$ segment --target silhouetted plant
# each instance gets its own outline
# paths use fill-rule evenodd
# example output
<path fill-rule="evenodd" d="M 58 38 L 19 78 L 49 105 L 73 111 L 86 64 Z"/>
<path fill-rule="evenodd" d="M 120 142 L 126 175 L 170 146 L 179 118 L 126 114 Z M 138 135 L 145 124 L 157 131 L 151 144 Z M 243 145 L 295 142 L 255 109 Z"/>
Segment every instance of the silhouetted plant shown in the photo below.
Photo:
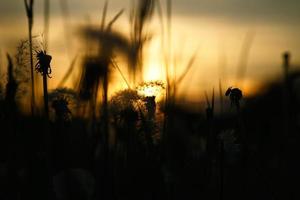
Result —
<path fill-rule="evenodd" d="M 163 91 L 165 88 L 165 84 L 161 81 L 150 81 L 146 82 L 143 82 L 139 84 L 136 88 L 136 89 L 139 94 L 140 95 L 145 97 L 150 96 L 148 97 L 153 96 L 158 97 L 156 96 L 162 95 Z"/>
<path fill-rule="evenodd" d="M 76 64 L 77 59 L 78 61 L 77 57 L 78 59 L 78 55 L 75 55 L 75 56 L 70 64 L 70 67 L 69 65 L 67 72 L 66 70 L 65 74 L 61 80 L 58 85 L 58 87 L 63 87 L 66 82 L 69 78 L 70 77 L 71 77 L 73 71 L 74 71 Z"/>
<path fill-rule="evenodd" d="M 142 75 L 143 59 L 143 51 L 144 43 L 149 40 L 149 36 L 145 31 L 145 25 L 150 21 L 153 14 L 155 4 L 155 0 L 141 0 L 137 2 L 137 7 L 132 9 L 130 18 L 131 32 L 130 37 L 131 35 L 131 46 L 130 63 L 128 63 L 132 66 L 128 68 L 130 73 L 132 77 L 133 82 L 135 82 L 137 73 L 141 73 L 139 74 Z"/>
<path fill-rule="evenodd" d="M 120 91 L 113 95 L 110 101 L 110 109 L 112 114 L 117 114 L 121 112 L 123 110 L 129 108 L 133 108 L 131 109 L 136 110 L 137 108 L 136 106 L 137 102 L 142 98 L 138 95 L 137 91 L 129 89 L 125 89 L 127 90 Z"/>
<path fill-rule="evenodd" d="M 25 8 L 26 8 L 26 12 L 28 20 L 28 27 L 29 37 L 30 55 L 30 60 L 31 78 L 31 110 L 32 116 L 34 113 L 35 101 L 35 97 L 34 80 L 34 72 L 33 74 L 34 69 L 33 59 L 33 54 L 32 49 L 33 51 L 32 44 L 32 33 L 33 23 L 34 15 L 33 17 L 34 11 L 33 13 L 34 0 L 29 0 L 31 1 L 25 0 L 24 0 Z"/>
<path fill-rule="evenodd" d="M 113 26 L 123 13 L 123 8 L 106 24 L 108 0 L 105 4 L 100 28 L 89 26 L 82 29 L 82 33 L 88 40 L 88 49 L 84 55 L 79 80 L 74 79 L 78 86 L 75 91 L 65 88 L 59 88 L 48 92 L 47 81 L 51 73 L 51 56 L 41 49 L 35 49 L 35 37 L 32 37 L 33 15 L 33 0 L 24 0 L 29 23 L 29 40 L 22 41 L 18 47 L 15 61 L 8 55 L 7 81 L 0 82 L 7 86 L 2 92 L 0 87 L 0 124 L 2 128 L 0 135 L 0 186 L 6 187 L 4 183 L 8 182 L 9 194 L 4 199 L 24 198 L 35 199 L 55 198 L 48 195 L 53 181 L 58 199 L 179 199 L 225 199 L 229 197 L 235 199 L 236 195 L 245 196 L 245 191 L 239 185 L 247 186 L 251 194 L 266 199 L 275 199 L 276 193 L 281 192 L 286 196 L 290 190 L 294 190 L 290 197 L 297 197 L 296 187 L 285 189 L 293 185 L 285 177 L 278 180 L 278 174 L 297 178 L 298 166 L 296 161 L 299 135 L 298 110 L 299 96 L 294 81 L 299 78 L 299 74 L 294 75 L 290 71 L 289 54 L 284 54 L 284 63 L 285 89 L 282 82 L 276 86 L 271 95 L 268 93 L 254 99 L 245 98 L 245 109 L 239 109 L 244 93 L 238 88 L 230 87 L 225 94 L 237 111 L 237 115 L 232 115 L 225 112 L 220 116 L 215 114 L 215 95 L 213 90 L 211 98 L 206 94 L 206 113 L 197 112 L 192 104 L 188 104 L 191 110 L 182 108 L 176 92 L 189 72 L 196 58 L 196 53 L 191 57 L 182 73 L 173 77 L 167 69 L 167 82 L 155 81 L 145 82 L 131 87 L 116 61 L 119 57 L 126 58 L 132 81 L 136 84 L 143 66 L 143 50 L 150 37 L 145 27 L 152 17 L 155 0 L 139 0 L 131 13 L 131 24 L 129 36 L 116 31 Z M 37 115 L 33 117 L 20 112 L 15 112 L 18 107 L 16 97 L 24 92 L 26 83 L 35 78 L 29 71 L 29 65 L 36 62 L 35 70 L 43 76 L 45 113 L 48 114 L 48 102 L 54 117 L 54 123 L 44 123 Z M 167 0 L 168 52 L 165 65 L 171 72 L 176 70 L 176 61 L 172 61 L 171 28 L 172 0 Z M 109 101 L 108 93 L 114 68 L 118 70 L 129 89 L 116 92 Z M 166 90 L 166 105 L 161 113 L 157 108 L 157 102 L 162 91 Z M 240 64 L 246 63 L 252 38 L 245 45 Z M 61 83 L 63 85 L 74 69 L 76 56 Z M 93 114 L 92 120 L 75 112 L 83 110 L 89 106 L 88 114 Z M 47 36 L 47 6 L 50 1 L 45 0 L 45 33 Z M 34 89 L 37 85 L 32 84 L 32 113 L 34 113 Z M 244 77 L 246 65 L 241 65 L 239 76 Z M 219 88 L 221 102 L 223 94 L 221 82 Z M 282 125 L 283 115 L 286 119 L 285 130 Z M 268 182 L 268 188 L 256 189 Z M 281 102 L 284 106 L 282 110 L 276 109 Z M 284 144 L 284 152 L 282 147 L 277 148 L 278 143 Z M 160 127 L 165 118 L 164 130 Z M 281 88 L 284 94 L 281 100 Z M 280 167 L 280 158 L 284 164 Z M 62 5 L 67 1 L 61 0 Z M 160 16 L 162 22 L 162 10 Z"/>
<path fill-rule="evenodd" d="M 214 116 L 214 112 L 215 112 L 214 108 L 215 100 L 214 90 L 213 88 L 211 103 L 210 101 L 206 92 L 205 91 L 206 105 L 207 103 L 206 110 L 206 116 L 209 121 L 212 120 L 213 120 Z"/>
<path fill-rule="evenodd" d="M 44 0 L 44 27 L 45 43 L 45 49 L 47 52 L 48 48 L 49 32 L 50 16 L 50 0 Z"/>
<path fill-rule="evenodd" d="M 111 115 L 116 128 L 118 129 L 118 135 L 120 139 L 128 137 L 134 137 L 134 135 L 130 136 L 130 134 L 136 134 L 134 133 L 137 127 L 137 123 L 139 119 L 139 102 L 141 99 L 137 92 L 134 90 L 127 89 L 127 90 L 120 91 L 113 95 L 109 103 L 110 113 Z"/>
<path fill-rule="evenodd" d="M 110 100 L 110 111 L 117 126 L 120 128 L 121 132 L 124 131 L 121 127 L 129 127 L 127 134 L 137 134 L 133 132 L 139 132 L 139 137 L 144 139 L 147 143 L 153 143 L 152 135 L 156 134 L 156 126 L 155 115 L 156 107 L 155 96 L 143 96 L 139 95 L 137 91 L 128 89 L 116 93 Z"/>
<path fill-rule="evenodd" d="M 16 96 L 18 102 L 22 105 L 27 106 L 29 105 L 29 112 L 31 107 L 31 105 L 30 107 L 31 101 L 24 101 L 26 97 L 31 98 L 31 82 L 30 61 L 30 55 L 31 53 L 30 48 L 30 44 L 28 39 L 23 39 L 21 40 L 20 40 L 17 46 L 16 53 L 14 57 L 15 66 L 14 69 L 15 78 L 18 84 L 18 88 Z M 38 62 L 37 53 L 38 52 L 39 52 L 43 49 L 43 45 L 41 42 L 41 36 L 33 36 L 32 38 L 33 60 L 34 63 Z M 35 77 L 35 81 L 37 80 Z"/>
<path fill-rule="evenodd" d="M 52 105 L 51 105 L 54 110 L 55 110 L 56 118 L 57 121 L 63 121 L 67 122 L 71 120 L 71 112 L 69 108 L 68 107 L 69 103 L 67 98 L 65 97 L 58 97 L 58 98 L 52 101 Z"/>
<path fill-rule="evenodd" d="M 103 30 L 100 30 L 93 27 L 87 27 L 83 28 L 81 32 L 88 41 L 92 41 L 95 45 L 96 52 L 92 55 L 86 55 L 83 61 L 83 65 L 79 86 L 79 91 L 80 95 L 84 100 L 88 100 L 91 106 L 92 112 L 95 112 L 96 104 L 98 95 L 98 91 L 102 85 L 103 99 L 102 97 L 103 111 L 102 109 L 104 115 L 107 106 L 108 92 L 108 86 L 110 77 L 112 62 L 113 59 L 118 50 L 128 56 L 130 48 L 129 42 L 127 38 L 123 35 L 116 32 L 111 29 L 112 24 L 110 22 L 107 26 L 103 25 Z M 95 114 L 92 115 L 95 116 Z"/>
<path fill-rule="evenodd" d="M 206 113 L 207 125 L 208 129 L 206 135 L 206 184 L 209 185 L 211 181 L 212 176 L 213 164 L 213 160 L 215 159 L 216 143 L 217 145 L 216 139 L 215 120 L 215 97 L 214 90 L 213 88 L 211 100 L 210 102 L 209 98 L 206 91 L 205 93 L 206 105 Z"/>
<path fill-rule="evenodd" d="M 0 63 L 0 101 L 4 99 L 3 84 L 3 78 L 4 74 L 2 74 L 2 67 Z M 1 53 L 0 55 L 0 60 L 1 58 Z M 1 64 L 1 59 L 0 62 Z"/>
<path fill-rule="evenodd" d="M 4 96 L 2 83 L 0 80 L 0 101 L 3 100 Z M 0 74 L 0 76 L 1 76 L 1 75 Z"/>
<path fill-rule="evenodd" d="M 243 97 L 242 92 L 239 88 L 235 88 L 229 87 L 226 92 L 225 95 L 228 96 L 229 96 L 231 103 L 232 106 L 236 106 L 237 109 L 241 108 L 240 107 L 240 101 L 242 98 Z"/>
<path fill-rule="evenodd" d="M 140 96 L 141 96 L 145 106 L 147 120 L 155 120 L 156 110 L 156 98 L 161 96 L 162 94 L 163 96 L 163 92 L 165 89 L 165 84 L 161 81 L 147 81 L 149 82 L 144 82 L 139 84 L 136 88 L 137 91 Z"/>
<path fill-rule="evenodd" d="M 113 169 L 113 163 L 111 157 L 112 152 L 109 147 L 110 143 L 109 123 L 108 94 L 110 79 L 110 74 L 112 65 L 112 61 L 116 55 L 117 50 L 128 52 L 128 40 L 120 34 L 116 34 L 112 29 L 112 25 L 120 15 L 122 12 L 121 10 L 112 21 L 105 26 L 105 19 L 102 20 L 101 29 L 95 29 L 88 27 L 83 30 L 84 35 L 88 41 L 96 41 L 95 50 L 91 55 L 87 54 L 85 58 L 79 86 L 80 96 L 84 97 L 89 103 L 92 116 L 92 124 L 93 133 L 96 138 L 101 138 L 100 140 L 96 140 L 96 143 L 100 142 L 102 151 L 101 157 L 95 154 L 97 162 L 101 159 L 105 162 L 104 169 L 100 173 L 104 173 L 107 179 L 103 180 L 99 180 L 98 185 L 99 184 L 108 189 L 102 195 L 112 199 L 112 191 L 113 187 L 112 183 Z M 101 132 L 97 132 L 96 114 L 98 93 L 102 88 L 102 99 L 100 111 L 100 127 Z M 104 10 L 103 18 L 105 18 L 106 11 Z"/>
<path fill-rule="evenodd" d="M 55 111 L 55 115 L 56 121 L 65 122 L 69 122 L 72 118 L 73 114 L 72 113 L 72 109 L 74 112 L 79 108 L 80 104 L 77 93 L 74 91 L 70 89 L 64 88 L 59 88 L 54 90 L 49 93 L 49 101 L 51 105 L 51 108 Z"/>
<path fill-rule="evenodd" d="M 48 96 L 47 77 L 51 79 L 50 75 L 52 72 L 50 65 L 52 58 L 50 55 L 46 54 L 46 51 L 40 51 L 38 52 L 37 53 L 37 62 L 35 66 L 35 68 L 36 72 L 41 74 L 43 77 L 43 85 L 44 101 L 44 105 L 45 113 L 47 118 L 49 117 L 49 113 L 48 100 L 49 102 Z"/>
<path fill-rule="evenodd" d="M 35 66 L 35 71 L 39 73 L 43 76 L 48 76 L 46 77 L 51 78 L 50 75 L 52 73 L 52 69 L 51 69 L 50 65 L 52 58 L 51 56 L 46 54 L 46 51 L 41 51 L 37 52 L 37 59 L 38 61 Z"/>
<path fill-rule="evenodd" d="M 23 98 L 25 94 L 30 93 L 30 86 L 29 84 L 31 79 L 30 72 L 30 55 L 29 44 L 28 40 L 21 40 L 18 45 L 17 48 L 17 52 L 15 56 L 16 66 L 14 70 L 15 76 L 16 74 L 16 79 L 18 83 L 18 90 L 17 97 L 21 99 L 22 98 Z"/>
<path fill-rule="evenodd" d="M 84 58 L 83 64 L 83 68 L 79 85 L 79 96 L 84 100 L 92 100 L 93 98 L 97 98 L 97 96 L 100 84 L 103 79 L 105 75 L 105 71 L 104 66 L 100 65 L 102 64 L 97 57 L 93 57 L 89 56 L 89 57 Z"/>
<path fill-rule="evenodd" d="M 13 62 L 11 57 L 8 53 L 7 55 L 8 65 L 7 76 L 7 80 L 5 96 L 5 100 L 8 107 L 7 108 L 12 114 L 16 108 L 16 104 L 15 100 L 17 91 L 17 82 L 15 79 L 14 75 Z"/>
<path fill-rule="evenodd" d="M 155 119 L 156 107 L 155 96 L 148 96 L 144 98 L 145 104 L 147 111 L 147 115 L 148 119 L 153 120 Z"/>
<path fill-rule="evenodd" d="M 289 120 L 290 122 L 289 110 L 290 94 L 289 80 L 290 62 L 291 56 L 289 52 L 285 52 L 283 55 L 283 77 L 284 83 L 283 87 L 282 96 L 283 106 L 282 104 L 284 119 L 284 128 L 286 133 L 289 133 Z"/>

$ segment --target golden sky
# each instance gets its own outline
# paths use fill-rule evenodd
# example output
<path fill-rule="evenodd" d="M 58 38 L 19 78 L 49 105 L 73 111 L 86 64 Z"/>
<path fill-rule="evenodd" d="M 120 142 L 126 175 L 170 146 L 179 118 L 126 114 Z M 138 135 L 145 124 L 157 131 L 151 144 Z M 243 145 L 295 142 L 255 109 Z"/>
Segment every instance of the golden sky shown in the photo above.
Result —
<path fill-rule="evenodd" d="M 296 68 L 300 61 L 300 11 L 300 1 L 295 0 L 173 0 L 172 37 L 173 54 L 177 64 L 176 74 L 181 74 L 189 59 L 198 48 L 197 55 L 193 67 L 186 77 L 179 91 L 180 95 L 199 99 L 203 98 L 204 90 L 211 91 L 213 87 L 217 88 L 219 79 L 223 80 L 224 87 L 233 86 L 242 87 L 246 95 L 254 92 L 257 87 L 280 75 L 282 62 L 281 57 L 282 53 L 287 50 L 292 53 L 292 62 Z M 50 35 L 49 52 L 53 57 L 52 65 L 54 78 L 50 80 L 50 87 L 54 88 L 62 77 L 73 57 L 82 50 L 78 42 L 78 37 L 75 33 L 76 28 L 89 20 L 91 24 L 100 24 L 103 0 L 68 0 L 70 19 L 70 41 L 71 45 L 66 43 L 64 20 L 60 8 L 60 0 L 50 0 L 51 4 L 50 23 Z M 3 66 L 5 51 L 13 54 L 18 41 L 27 37 L 27 20 L 23 0 L 0 0 L 0 38 L 1 66 Z M 164 79 L 163 61 L 160 40 L 161 34 L 158 18 L 154 17 L 153 22 L 149 25 L 148 30 L 153 36 L 145 51 L 146 58 L 144 76 L 145 80 Z M 120 9 L 124 8 L 125 12 L 113 28 L 121 32 L 128 27 L 130 0 L 110 0 L 108 18 L 112 18 Z M 36 0 L 35 9 L 35 18 L 33 32 L 37 36 L 43 33 L 43 0 Z M 251 37 L 253 41 L 249 51 L 248 62 L 244 63 L 239 61 L 242 49 L 247 37 Z M 247 65 L 247 70 L 243 79 L 243 84 L 237 77 L 237 69 L 239 65 Z M 115 81 L 118 89 L 127 87 L 117 74 Z M 161 4 L 165 5 L 165 0 L 161 0 Z"/>

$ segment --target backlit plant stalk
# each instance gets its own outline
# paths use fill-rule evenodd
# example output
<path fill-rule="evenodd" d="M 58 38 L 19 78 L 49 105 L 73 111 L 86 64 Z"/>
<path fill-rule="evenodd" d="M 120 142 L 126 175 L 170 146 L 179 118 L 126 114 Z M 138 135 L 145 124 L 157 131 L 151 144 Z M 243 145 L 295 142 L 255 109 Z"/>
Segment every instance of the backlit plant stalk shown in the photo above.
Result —
<path fill-rule="evenodd" d="M 143 51 L 145 43 L 150 38 L 145 29 L 148 22 L 150 22 L 154 12 L 155 1 L 153 0 L 139 0 L 141 1 L 137 1 L 137 7 L 132 10 L 130 15 L 130 23 L 132 29 L 130 35 L 131 33 L 132 53 L 131 51 L 130 73 L 133 83 L 136 84 L 136 82 L 141 80 L 142 76 L 143 72 Z M 135 79 L 137 75 L 141 76 L 138 80 Z"/>
<path fill-rule="evenodd" d="M 285 52 L 283 55 L 283 63 L 284 77 L 284 81 L 283 98 L 283 104 L 284 124 L 284 128 L 285 134 L 288 134 L 289 132 L 289 89 L 288 82 L 289 76 L 288 78 L 289 73 L 290 63 L 290 54 L 289 52 Z"/>
<path fill-rule="evenodd" d="M 45 51 L 41 51 L 37 53 L 37 59 L 38 61 L 36 65 L 35 66 L 35 70 L 43 76 L 43 86 L 44 100 L 44 104 L 45 114 L 47 118 L 49 117 L 48 98 L 47 82 L 47 78 L 50 78 L 51 70 L 50 65 L 52 58 L 49 54 L 48 56 Z"/>
<path fill-rule="evenodd" d="M 25 8 L 26 8 L 26 12 L 28 20 L 29 41 L 30 55 L 30 60 L 31 84 L 31 111 L 32 115 L 34 115 L 35 97 L 34 80 L 33 65 L 33 61 L 32 44 L 32 37 L 33 19 L 33 10 L 34 0 L 30 0 L 28 3 L 28 0 L 24 0 Z"/>
<path fill-rule="evenodd" d="M 45 44 L 45 48 L 46 52 L 48 49 L 49 33 L 49 26 L 50 20 L 49 16 L 50 10 L 50 4 L 49 0 L 44 0 L 44 28 Z"/>

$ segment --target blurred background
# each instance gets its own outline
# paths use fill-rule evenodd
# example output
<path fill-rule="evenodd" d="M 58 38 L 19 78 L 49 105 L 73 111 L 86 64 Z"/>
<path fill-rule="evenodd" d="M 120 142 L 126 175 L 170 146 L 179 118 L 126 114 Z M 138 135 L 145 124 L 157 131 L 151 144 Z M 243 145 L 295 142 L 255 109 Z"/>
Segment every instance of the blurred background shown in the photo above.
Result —
<path fill-rule="evenodd" d="M 174 0 L 172 14 L 172 49 L 173 59 L 176 64 L 176 73 L 181 73 L 192 55 L 197 52 L 193 66 L 178 91 L 178 96 L 183 96 L 189 101 L 198 101 L 202 99 L 204 90 L 211 91 L 213 87 L 218 87 L 220 78 L 224 87 L 238 85 L 243 91 L 246 96 L 252 95 L 262 90 L 264 83 L 277 78 L 282 72 L 282 53 L 289 50 L 292 54 L 292 69 L 299 67 L 300 59 L 300 29 L 298 25 L 300 21 L 300 15 L 299 10 L 300 2 L 296 0 L 254 0 L 250 1 L 238 0 Z M 100 26 L 104 0 L 74 0 L 70 1 L 64 0 L 50 0 L 49 40 L 48 51 L 53 57 L 52 63 L 54 79 L 49 79 L 49 88 L 55 88 L 67 70 L 73 58 L 79 53 L 83 51 L 82 40 L 79 39 L 78 30 L 81 25 L 89 23 L 95 25 Z M 1 71 L 5 71 L 6 61 L 5 52 L 14 53 L 19 40 L 27 38 L 27 21 L 23 2 L 19 0 L 1 0 L 0 5 L 0 57 Z M 164 61 L 161 42 L 162 33 L 160 28 L 161 24 L 156 11 L 152 22 L 147 28 L 147 32 L 152 36 L 144 49 L 145 58 L 143 75 L 145 80 L 165 80 Z M 127 33 L 129 28 L 130 7 L 133 1 L 127 0 L 109 0 L 107 19 L 113 18 L 121 9 L 126 9 L 114 26 L 117 32 Z M 43 35 L 44 29 L 43 0 L 36 0 L 34 8 L 35 13 L 34 20 L 33 35 Z M 111 92 L 127 87 L 119 75 L 115 75 Z M 66 84 L 70 86 L 72 79 Z M 162 3 L 163 10 L 165 5 Z"/>

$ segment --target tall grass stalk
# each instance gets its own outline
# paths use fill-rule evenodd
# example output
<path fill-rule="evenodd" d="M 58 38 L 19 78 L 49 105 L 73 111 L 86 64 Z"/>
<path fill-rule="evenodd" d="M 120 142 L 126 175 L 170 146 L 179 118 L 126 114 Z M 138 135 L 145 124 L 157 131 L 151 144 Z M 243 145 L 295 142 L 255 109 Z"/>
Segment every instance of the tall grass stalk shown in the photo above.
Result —
<path fill-rule="evenodd" d="M 285 52 L 283 55 L 283 76 L 282 97 L 282 116 L 283 120 L 282 124 L 283 130 L 282 138 L 280 142 L 279 149 L 279 162 L 280 174 L 280 178 L 282 182 L 286 181 L 285 175 L 286 176 L 285 170 L 286 172 L 286 152 L 288 141 L 292 127 L 290 127 L 290 108 L 289 103 L 291 102 L 290 97 L 289 76 L 290 64 L 290 60 L 291 56 L 289 52 Z"/>
<path fill-rule="evenodd" d="M 171 36 L 171 31 L 172 7 L 172 2 L 171 0 L 167 0 L 166 2 L 167 12 L 167 20 L 166 25 L 167 29 L 166 31 L 167 33 L 166 38 L 167 46 L 166 44 L 166 49 L 164 49 L 165 53 L 165 63 L 166 79 L 166 83 L 165 106 L 166 110 L 165 114 L 165 118 L 166 119 L 167 114 L 170 101 L 171 82 L 170 77 L 171 56 L 171 47 L 172 49 L 171 42 L 172 38 L 171 40 L 172 34 Z M 164 130 L 166 127 L 166 120 L 165 120 L 164 121 Z M 164 37 L 163 39 L 165 39 Z M 165 130 L 164 132 L 166 132 Z"/>
<path fill-rule="evenodd" d="M 172 0 L 167 0 L 167 36 L 167 50 L 166 67 L 166 78 L 167 82 L 166 95 L 166 102 L 168 102 L 169 95 L 170 89 L 170 74 L 171 60 L 171 56 L 172 50 L 171 52 L 172 46 L 171 44 L 172 40 L 172 33 L 171 35 L 172 27 Z"/>
<path fill-rule="evenodd" d="M 166 2 L 167 14 L 167 19 L 166 28 L 167 26 L 166 34 L 167 32 L 166 38 L 167 42 L 165 58 L 166 82 L 165 108 L 164 118 L 163 125 L 163 152 L 162 152 L 166 158 L 167 170 L 171 170 L 172 160 L 170 159 L 172 156 L 172 142 L 171 140 L 169 126 L 173 123 L 172 115 L 170 113 L 170 108 L 172 103 L 171 90 L 172 87 L 170 77 L 170 72 L 172 56 L 172 50 L 171 52 L 172 44 L 171 46 L 172 36 L 171 32 L 172 14 L 172 0 L 167 0 Z M 174 187 L 173 183 L 168 183 L 167 188 L 167 199 L 172 199 L 174 188 Z"/>
<path fill-rule="evenodd" d="M 0 78 L 2 75 L 2 52 L 0 48 Z M 0 101 L 3 96 L 3 90 L 2 85 L 2 81 L 0 81 Z"/>
<path fill-rule="evenodd" d="M 166 26 L 167 28 L 166 33 L 167 33 L 166 37 L 167 38 L 163 37 L 163 40 L 167 39 L 166 43 L 167 41 L 166 49 L 164 49 L 165 64 L 166 80 L 165 101 L 165 109 L 163 122 L 162 145 L 162 154 L 167 157 L 166 158 L 170 157 L 171 150 L 170 149 L 169 133 L 168 127 L 170 123 L 171 119 L 169 118 L 170 106 L 170 96 L 171 86 L 170 73 L 171 53 L 171 15 L 172 5 L 171 0 L 167 0 L 166 2 L 167 10 L 167 15 Z M 167 194 L 169 199 L 170 199 L 171 191 L 172 190 L 171 186 L 168 186 L 168 189 Z M 170 162 L 169 159 L 166 159 L 166 163 L 170 166 Z"/>
<path fill-rule="evenodd" d="M 48 119 L 49 116 L 48 97 L 48 96 L 47 77 L 51 78 L 50 76 L 51 72 L 51 68 L 50 65 L 52 58 L 51 56 L 46 54 L 46 51 L 41 51 L 37 53 L 37 63 L 35 66 L 35 70 L 42 75 L 43 79 L 43 84 L 44 104 L 44 108 L 45 114 Z"/>
<path fill-rule="evenodd" d="M 108 0 L 106 0 L 104 4 L 103 10 L 102 13 L 101 25 L 100 30 L 102 32 L 104 30 L 106 21 L 106 18 L 108 6 Z"/>
<path fill-rule="evenodd" d="M 71 63 L 70 66 L 69 66 L 67 71 L 61 80 L 58 85 L 58 88 L 62 88 L 65 84 L 73 72 L 75 67 L 78 55 L 74 55 L 76 56 L 73 58 Z"/>
<path fill-rule="evenodd" d="M 17 82 L 14 75 L 14 70 L 13 61 L 10 55 L 8 53 L 7 55 L 7 59 L 8 63 L 7 70 L 7 81 L 5 95 L 5 109 L 1 110 L 1 114 L 3 114 L 3 112 L 6 119 L 5 122 L 10 128 L 6 130 L 1 132 L 3 135 L 6 134 L 8 135 L 8 139 L 7 142 L 9 143 L 9 147 L 7 153 L 8 157 L 7 161 L 8 169 L 8 176 L 14 184 L 18 181 L 16 173 L 17 173 L 18 164 L 17 164 L 16 160 L 17 147 L 18 149 L 17 140 L 16 128 L 17 120 L 17 107 L 15 99 L 17 90 Z M 11 188 L 11 194 L 15 194 L 14 195 L 10 197 L 13 199 L 17 198 L 18 195 L 20 195 L 19 191 L 19 187 L 17 186 L 18 187 Z"/>
<path fill-rule="evenodd" d="M 114 68 L 115 67 L 117 69 L 122 78 L 126 84 L 129 90 L 130 88 L 131 90 L 131 87 L 129 83 L 125 77 L 124 73 L 123 73 L 118 65 L 114 59 L 112 59 L 111 62 Z"/>
<path fill-rule="evenodd" d="M 50 1 L 48 0 L 44 0 L 44 34 L 45 48 L 46 52 L 48 49 L 49 33 L 50 18 L 49 14 L 50 16 Z"/>
<path fill-rule="evenodd" d="M 8 110 L 10 115 L 14 115 L 15 114 L 16 104 L 15 100 L 17 89 L 17 82 L 14 75 L 14 70 L 13 61 L 10 55 L 8 53 L 7 55 L 8 64 L 7 71 L 7 80 L 5 96 L 5 100 L 8 107 Z"/>
<path fill-rule="evenodd" d="M 30 65 L 31 83 L 31 114 L 34 115 L 35 109 L 35 95 L 34 78 L 34 70 L 33 57 L 32 36 L 33 20 L 33 12 L 34 0 L 24 0 L 25 7 L 28 20 L 28 25 L 29 39 L 30 57 Z"/>
<path fill-rule="evenodd" d="M 233 106 L 235 106 L 237 114 L 237 120 L 240 131 L 241 155 L 241 170 L 242 190 L 244 194 L 247 190 L 248 174 L 247 175 L 248 168 L 247 164 L 248 160 L 248 139 L 247 132 L 244 119 L 242 109 L 241 111 L 240 103 L 237 103 Z"/>
<path fill-rule="evenodd" d="M 212 170 L 213 154 L 213 150 L 215 146 L 215 135 L 213 123 L 214 117 L 214 103 L 215 99 L 214 94 L 214 90 L 213 88 L 212 94 L 211 103 L 208 97 L 207 92 L 205 92 L 205 97 L 207 105 L 206 110 L 206 116 L 208 124 L 208 130 L 206 138 L 207 143 L 206 146 L 206 170 L 207 186 L 209 186 L 211 180 Z"/>
<path fill-rule="evenodd" d="M 49 117 L 49 105 L 48 101 L 49 103 L 48 93 L 47 78 L 47 76 L 44 72 L 43 77 L 43 86 L 44 100 L 44 104 L 45 114 L 48 119 Z"/>
<path fill-rule="evenodd" d="M 139 0 L 136 4 L 138 5 L 132 5 L 132 9 L 130 15 L 130 23 L 131 29 L 130 36 L 132 48 L 131 52 L 131 56 L 130 63 L 131 67 L 129 68 L 131 77 L 131 79 L 135 85 L 136 83 L 136 76 L 139 75 L 139 77 L 138 81 L 142 81 L 141 80 L 143 73 L 143 53 L 144 45 L 147 40 L 149 40 L 149 36 L 145 31 L 146 24 L 149 22 L 153 14 L 155 4 L 155 0 Z"/>
<path fill-rule="evenodd" d="M 289 130 L 289 92 L 288 79 L 290 64 L 290 56 L 289 52 L 285 52 L 283 55 L 283 76 L 284 81 L 283 94 L 283 104 L 284 122 L 284 127 L 285 135 L 286 135 L 288 134 Z"/>
<path fill-rule="evenodd" d="M 224 44 L 220 43 L 223 45 L 220 45 L 219 62 L 218 69 L 219 67 L 219 96 L 220 110 L 220 114 L 222 115 L 224 111 L 224 99 L 223 97 L 224 93 L 222 83 L 223 85 L 226 80 L 226 73 L 227 61 L 226 52 L 224 46 Z"/>
<path fill-rule="evenodd" d="M 50 4 L 49 0 L 44 0 L 44 42 L 45 40 L 44 47 L 46 52 L 48 50 L 49 40 L 49 34 L 50 16 Z M 44 102 L 44 106 L 45 112 L 47 119 L 49 116 L 49 111 L 48 98 L 48 94 L 47 77 L 47 72 L 44 72 L 43 77 L 43 84 Z"/>
<path fill-rule="evenodd" d="M 220 113 L 222 116 L 224 109 L 224 100 L 223 96 L 224 92 L 223 94 L 222 80 L 220 78 L 219 80 L 219 94 L 220 108 Z"/>

